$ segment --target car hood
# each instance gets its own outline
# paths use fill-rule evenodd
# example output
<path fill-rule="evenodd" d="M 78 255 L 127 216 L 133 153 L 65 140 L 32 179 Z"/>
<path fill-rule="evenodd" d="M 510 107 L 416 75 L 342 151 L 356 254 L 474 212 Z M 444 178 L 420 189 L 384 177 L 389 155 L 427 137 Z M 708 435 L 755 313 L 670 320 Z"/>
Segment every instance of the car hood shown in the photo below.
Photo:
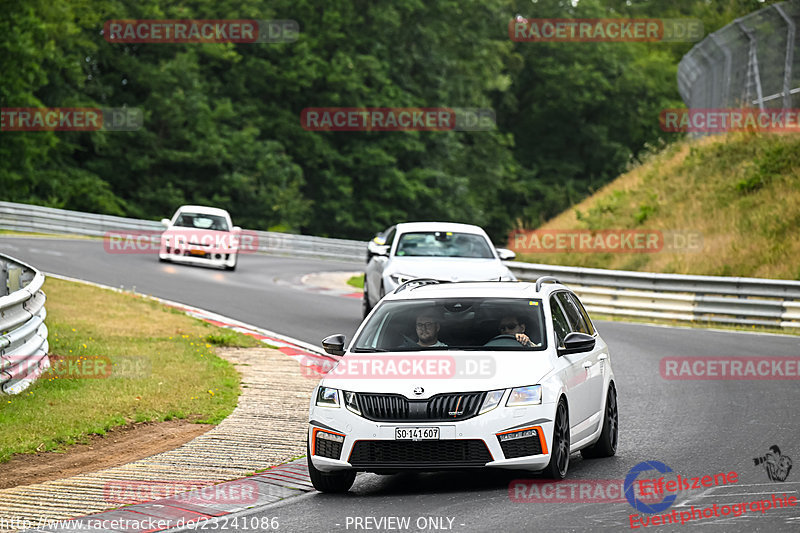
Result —
<path fill-rule="evenodd" d="M 548 351 L 496 351 L 490 352 L 468 351 L 432 351 L 428 352 L 412 352 L 367 354 L 353 353 L 345 356 L 321 381 L 324 386 L 347 391 L 398 394 L 414 399 L 425 399 L 437 394 L 448 393 L 494 390 L 538 384 L 553 368 Z M 416 387 L 423 387 L 423 394 L 414 394 Z"/>
<path fill-rule="evenodd" d="M 501 276 L 510 276 L 509 269 L 498 260 L 493 258 L 466 258 L 412 257 L 398 257 L 394 256 L 391 260 L 385 272 L 386 275 L 397 273 L 411 276 L 453 281 L 483 281 L 496 279 Z"/>

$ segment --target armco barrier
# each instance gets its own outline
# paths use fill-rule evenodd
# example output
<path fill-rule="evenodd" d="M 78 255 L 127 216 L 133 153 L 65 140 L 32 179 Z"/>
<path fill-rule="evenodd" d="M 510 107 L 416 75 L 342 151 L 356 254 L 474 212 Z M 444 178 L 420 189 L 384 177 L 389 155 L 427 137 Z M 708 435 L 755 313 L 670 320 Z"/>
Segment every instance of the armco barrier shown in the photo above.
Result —
<path fill-rule="evenodd" d="M 608 270 L 513 262 L 506 262 L 507 266 L 520 280 L 533 280 L 544 275 L 554 276 L 577 292 L 589 311 L 610 315 L 707 323 L 769 326 L 781 328 L 800 328 L 800 282 L 751 278 L 677 275 Z M 164 228 L 158 222 L 83 213 L 0 201 L 0 228 L 49 233 L 68 233 L 101 236 L 108 231 L 131 230 L 158 231 Z M 311 256 L 362 261 L 366 256 L 366 242 L 258 231 L 259 251 L 300 257 Z"/>
<path fill-rule="evenodd" d="M 160 222 L 106 215 L 93 214 L 54 208 L 0 201 L 0 228 L 26 232 L 72 234 L 101 237 L 110 231 L 157 232 L 165 230 Z M 342 259 L 363 258 L 367 252 L 365 242 L 340 239 L 333 239 L 265 231 L 255 231 L 258 241 L 258 248 L 261 252 L 297 256 L 309 256 Z"/>
<path fill-rule="evenodd" d="M 800 328 L 800 282 L 754 278 L 699 276 L 622 271 L 510 262 L 506 263 L 519 280 L 532 280 L 545 275 L 554 276 L 577 293 L 590 312 L 613 315 L 710 323 L 768 326 L 780 328 Z"/>
<path fill-rule="evenodd" d="M 0 393 L 17 394 L 26 389 L 50 364 L 48 356 L 48 332 L 44 321 L 46 317 L 45 296 L 41 289 L 44 282 L 44 275 L 32 267 L 13 258 L 0 254 Z"/>

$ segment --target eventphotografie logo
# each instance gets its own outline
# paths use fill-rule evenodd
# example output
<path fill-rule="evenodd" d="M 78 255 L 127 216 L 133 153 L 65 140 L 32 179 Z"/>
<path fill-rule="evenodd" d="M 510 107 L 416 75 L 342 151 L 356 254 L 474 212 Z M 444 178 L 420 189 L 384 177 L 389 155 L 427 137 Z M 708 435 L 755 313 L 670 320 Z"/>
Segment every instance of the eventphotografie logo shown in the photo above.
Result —
<path fill-rule="evenodd" d="M 790 457 L 781 453 L 780 448 L 776 445 L 772 445 L 764 456 L 753 458 L 755 466 L 763 465 L 766 472 L 767 476 L 770 481 L 785 481 L 789 474 L 792 468 L 792 461 Z"/>
<path fill-rule="evenodd" d="M 704 32 L 703 22 L 699 19 L 623 18 L 568 19 L 564 18 L 529 18 L 517 17 L 509 22 L 508 33 L 511 40 L 518 42 L 686 42 L 693 42 L 702 39 Z"/>
<path fill-rule="evenodd" d="M 80 107 L 51 107 L 33 108 L 33 107 L 0 108 L 0 132 L 41 131 L 134 131 L 140 129 L 143 125 L 143 114 L 140 108 L 108 108 Z"/>
<path fill-rule="evenodd" d="M 410 108 L 403 107 L 359 108 L 333 107 L 304 108 L 300 116 L 301 125 L 305 130 L 319 132 L 323 131 L 344 132 L 366 131 L 375 132 L 406 131 L 486 131 L 496 129 L 496 117 L 493 109 L 483 108 L 456 108 L 442 107 Z"/>
<path fill-rule="evenodd" d="M 298 40 L 299 24 L 294 20 L 159 20 L 147 19 L 149 20 L 109 20 L 104 23 L 103 36 L 108 42 L 115 43 L 289 43 Z"/>

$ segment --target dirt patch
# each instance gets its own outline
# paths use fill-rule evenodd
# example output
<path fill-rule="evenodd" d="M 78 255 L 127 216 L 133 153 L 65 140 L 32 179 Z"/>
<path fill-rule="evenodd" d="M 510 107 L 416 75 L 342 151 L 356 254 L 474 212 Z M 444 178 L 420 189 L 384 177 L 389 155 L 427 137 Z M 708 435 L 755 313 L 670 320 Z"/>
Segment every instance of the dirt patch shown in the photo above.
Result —
<path fill-rule="evenodd" d="M 196 424 L 189 420 L 173 420 L 165 422 L 144 422 L 110 429 L 105 436 L 89 436 L 89 443 L 71 446 L 62 452 L 52 452 L 15 455 L 10 461 L 0 464 L 0 489 L 8 488 L 64 478 L 121 465 L 179 447 L 214 427 L 210 424 Z"/>

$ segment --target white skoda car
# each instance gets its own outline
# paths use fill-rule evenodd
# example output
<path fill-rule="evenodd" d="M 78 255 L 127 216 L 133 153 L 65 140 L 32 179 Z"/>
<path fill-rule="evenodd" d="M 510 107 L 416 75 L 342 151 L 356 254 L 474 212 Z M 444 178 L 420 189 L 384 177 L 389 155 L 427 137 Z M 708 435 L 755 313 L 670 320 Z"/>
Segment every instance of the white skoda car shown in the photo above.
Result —
<path fill-rule="evenodd" d="M 548 276 L 533 282 L 441 282 L 434 280 L 413 280 L 403 284 L 381 301 L 361 325 L 347 350 L 343 335 L 331 335 L 322 342 L 327 353 L 344 356 L 320 382 L 311 399 L 308 436 L 308 467 L 315 489 L 326 492 L 345 492 L 352 486 L 357 471 L 388 474 L 410 469 L 426 471 L 491 467 L 545 472 L 547 478 L 562 479 L 567 475 L 570 454 L 580 450 L 584 457 L 614 456 L 617 445 L 617 398 L 609 351 L 574 292 Z"/>

